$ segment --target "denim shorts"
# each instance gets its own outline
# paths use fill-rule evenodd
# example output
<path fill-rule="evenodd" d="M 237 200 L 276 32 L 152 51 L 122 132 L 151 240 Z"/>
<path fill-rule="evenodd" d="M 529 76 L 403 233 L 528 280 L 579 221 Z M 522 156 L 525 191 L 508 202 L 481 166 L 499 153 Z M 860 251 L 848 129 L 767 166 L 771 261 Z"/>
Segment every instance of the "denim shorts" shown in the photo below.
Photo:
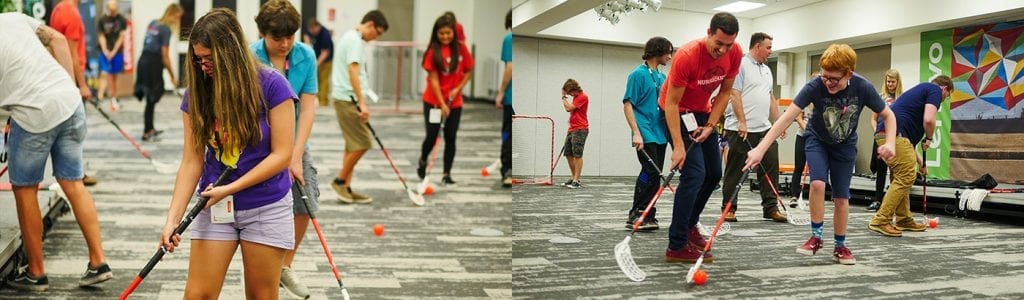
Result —
<path fill-rule="evenodd" d="M 320 194 L 318 187 L 317 172 L 316 168 L 313 166 L 313 162 L 310 153 L 305 151 L 302 157 L 303 175 L 305 182 L 304 190 L 308 200 L 309 208 L 311 210 L 315 213 L 319 210 L 319 205 L 318 198 Z M 293 213 L 296 215 L 309 215 L 309 211 L 306 207 L 301 198 L 301 194 L 296 190 L 293 184 L 292 194 L 293 198 Z"/>
<path fill-rule="evenodd" d="M 293 200 L 290 192 L 280 200 L 254 209 L 235 211 L 235 223 L 221 223 L 215 224 L 211 222 L 210 208 L 203 209 L 193 222 L 191 230 L 191 240 L 246 241 L 289 250 L 294 249 L 294 216 L 292 210 Z"/>
<path fill-rule="evenodd" d="M 84 177 L 83 162 L 83 143 L 87 132 L 86 119 L 84 111 L 84 105 L 80 104 L 71 117 L 52 129 L 42 133 L 32 133 L 25 130 L 13 119 L 11 119 L 11 128 L 8 142 L 10 183 L 15 186 L 33 186 L 39 184 L 43 179 L 47 158 L 52 157 L 53 176 L 59 180 L 80 180 Z"/>
<path fill-rule="evenodd" d="M 811 181 L 818 180 L 831 183 L 833 198 L 849 199 L 851 195 L 849 189 L 856 160 L 857 152 L 856 146 L 857 142 L 857 138 L 850 138 L 840 144 L 831 145 L 820 141 L 814 134 L 808 134 L 805 139 L 806 161 L 809 168 L 809 178 Z"/>

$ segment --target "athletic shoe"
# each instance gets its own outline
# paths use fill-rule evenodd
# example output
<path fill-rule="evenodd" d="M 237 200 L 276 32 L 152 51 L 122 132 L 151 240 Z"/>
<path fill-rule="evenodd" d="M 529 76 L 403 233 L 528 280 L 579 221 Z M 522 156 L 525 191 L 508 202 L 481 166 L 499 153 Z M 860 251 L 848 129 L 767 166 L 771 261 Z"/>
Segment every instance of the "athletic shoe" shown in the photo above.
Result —
<path fill-rule="evenodd" d="M 510 176 L 505 176 L 502 180 L 502 187 L 505 188 L 509 188 L 513 186 L 512 177 Z"/>
<path fill-rule="evenodd" d="M 13 279 L 6 282 L 8 286 L 20 290 L 27 291 L 42 292 L 48 290 L 48 279 L 46 275 L 44 275 L 38 278 L 34 278 L 26 271 L 19 274 Z"/>
<path fill-rule="evenodd" d="M 120 106 L 117 98 L 111 98 L 110 101 L 111 110 L 112 112 L 116 112 L 119 110 Z"/>
<path fill-rule="evenodd" d="M 82 179 L 84 185 L 87 186 L 93 186 L 97 184 L 98 182 L 95 178 L 87 174 L 86 173 Z"/>
<path fill-rule="evenodd" d="M 688 245 L 678 250 L 667 249 L 665 255 L 666 262 L 673 263 L 695 263 L 701 255 L 700 249 Z M 704 253 L 704 258 L 703 263 L 711 263 L 714 261 L 714 257 L 709 253 Z"/>
<path fill-rule="evenodd" d="M 847 247 L 844 246 L 840 247 L 835 247 L 833 255 L 833 261 L 837 262 L 844 265 L 852 265 L 856 264 L 856 260 L 853 256 L 850 250 Z"/>
<path fill-rule="evenodd" d="M 373 198 L 369 196 L 365 195 L 352 191 L 351 187 L 347 187 L 347 190 L 349 194 L 352 198 L 352 203 L 363 204 L 367 203 L 371 203 L 373 200 Z"/>
<path fill-rule="evenodd" d="M 570 187 L 568 186 L 572 185 L 573 180 L 571 179 L 569 179 L 569 180 L 565 182 L 562 186 L 566 187 Z"/>
<path fill-rule="evenodd" d="M 687 234 L 687 239 L 689 244 L 701 249 L 705 248 L 706 244 L 706 240 L 704 238 L 700 233 L 699 229 L 695 226 L 690 228 Z"/>
<path fill-rule="evenodd" d="M 299 279 L 292 271 L 289 267 L 283 267 L 281 271 L 280 281 L 279 286 L 282 287 L 290 293 L 299 298 L 305 299 L 309 298 L 310 294 L 308 289 Z"/>
<path fill-rule="evenodd" d="M 880 207 L 880 201 L 873 201 L 866 209 L 866 211 L 877 211 Z"/>
<path fill-rule="evenodd" d="M 897 223 L 894 227 L 899 230 L 904 231 L 908 231 L 921 232 L 926 231 L 928 227 L 921 223 L 917 223 L 912 221 L 908 223 Z"/>
<path fill-rule="evenodd" d="M 453 181 L 451 177 L 446 175 L 447 176 L 443 176 L 442 180 L 442 184 L 445 186 L 457 186 L 457 182 Z"/>
<path fill-rule="evenodd" d="M 417 169 L 417 174 L 421 180 L 426 177 L 426 162 L 421 160 L 422 161 L 419 161 Z"/>
<path fill-rule="evenodd" d="M 332 180 L 331 185 L 332 188 L 338 197 L 339 201 L 343 203 L 350 204 L 354 203 L 354 196 L 350 193 L 350 189 L 346 186 L 339 184 Z"/>
<path fill-rule="evenodd" d="M 822 242 L 820 238 L 812 236 L 810 239 L 801 246 L 796 249 L 796 252 L 801 254 L 808 255 L 813 255 L 822 248 Z"/>
<path fill-rule="evenodd" d="M 728 222 L 736 222 L 738 221 L 733 211 L 730 211 L 725 214 L 724 220 Z"/>
<path fill-rule="evenodd" d="M 889 222 L 884 224 L 880 225 L 869 224 L 868 228 L 872 231 L 879 233 L 885 236 L 894 237 L 901 237 L 902 235 L 901 231 L 897 228 L 893 227 Z"/>
<path fill-rule="evenodd" d="M 798 206 L 798 198 L 796 197 L 794 197 L 790 199 L 789 207 L 792 208 L 797 208 Z"/>
<path fill-rule="evenodd" d="M 645 231 L 651 231 L 659 229 L 659 226 L 657 220 L 653 218 L 648 218 L 643 221 L 639 227 L 638 230 Z"/>
<path fill-rule="evenodd" d="M 568 188 L 573 189 L 577 189 L 582 188 L 582 186 L 579 180 L 574 180 L 568 187 Z"/>
<path fill-rule="evenodd" d="M 79 282 L 79 286 L 82 287 L 90 286 L 96 284 L 101 283 L 113 278 L 112 272 L 108 264 L 104 262 L 95 268 L 90 268 L 87 262 L 87 270 Z"/>

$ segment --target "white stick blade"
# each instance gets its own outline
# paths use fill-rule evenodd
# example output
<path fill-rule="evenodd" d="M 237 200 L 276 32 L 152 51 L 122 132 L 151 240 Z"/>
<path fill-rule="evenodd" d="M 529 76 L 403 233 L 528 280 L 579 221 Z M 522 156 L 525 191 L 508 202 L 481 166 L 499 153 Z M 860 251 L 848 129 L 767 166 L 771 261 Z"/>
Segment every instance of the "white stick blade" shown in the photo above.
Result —
<path fill-rule="evenodd" d="M 627 236 L 624 240 L 616 245 L 614 249 L 614 252 L 616 259 L 618 265 L 624 274 L 631 280 L 637 282 L 643 281 L 646 277 L 646 273 L 637 266 L 631 254 L 631 250 L 629 246 L 630 236 Z"/>
<path fill-rule="evenodd" d="M 425 203 L 425 201 L 422 195 L 411 189 L 407 189 L 406 191 L 409 198 L 415 205 L 419 206 L 423 206 Z"/>

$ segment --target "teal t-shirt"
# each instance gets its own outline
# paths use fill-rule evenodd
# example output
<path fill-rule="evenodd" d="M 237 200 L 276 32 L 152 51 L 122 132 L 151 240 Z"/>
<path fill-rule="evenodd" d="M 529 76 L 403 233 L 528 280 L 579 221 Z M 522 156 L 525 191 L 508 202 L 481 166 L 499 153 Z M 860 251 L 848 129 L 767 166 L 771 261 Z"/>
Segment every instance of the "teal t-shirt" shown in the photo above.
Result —
<path fill-rule="evenodd" d="M 633 113 L 644 143 L 667 144 L 667 139 L 664 116 L 658 104 L 659 92 L 666 79 L 665 74 L 655 69 L 650 69 L 646 64 L 642 63 L 629 74 L 622 102 L 630 102 L 633 106 Z"/>
<path fill-rule="evenodd" d="M 302 43 L 295 43 L 287 58 L 287 62 L 284 74 L 293 92 L 300 97 L 303 94 L 317 95 L 318 91 L 318 84 L 316 56 L 311 47 Z M 250 49 L 261 63 L 272 68 L 268 55 L 265 48 L 264 40 L 261 39 L 254 42 L 249 45 Z M 296 122 L 298 122 L 300 112 L 296 104 L 295 114 Z M 306 144 L 306 150 L 310 149 L 308 140 Z"/>
<path fill-rule="evenodd" d="M 512 60 L 512 33 L 510 32 L 505 35 L 503 40 L 501 56 L 501 60 L 506 63 L 510 63 Z M 503 105 L 509 106 L 512 105 L 512 81 L 510 80 L 508 85 L 504 93 Z"/>

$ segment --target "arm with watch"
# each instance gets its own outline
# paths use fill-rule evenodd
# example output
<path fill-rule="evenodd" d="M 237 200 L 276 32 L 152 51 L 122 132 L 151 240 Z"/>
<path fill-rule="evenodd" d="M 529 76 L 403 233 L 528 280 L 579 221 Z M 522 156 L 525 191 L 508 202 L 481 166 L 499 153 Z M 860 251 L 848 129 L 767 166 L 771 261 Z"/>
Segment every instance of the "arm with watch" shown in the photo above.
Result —
<path fill-rule="evenodd" d="M 918 162 L 922 174 L 927 175 L 927 168 L 924 159 L 924 154 L 930 147 L 934 136 L 936 121 L 936 115 L 938 110 L 937 106 L 931 103 L 924 104 L 923 122 L 924 136 L 921 142 L 922 151 L 918 155 Z M 941 103 L 941 99 L 937 102 Z"/>

